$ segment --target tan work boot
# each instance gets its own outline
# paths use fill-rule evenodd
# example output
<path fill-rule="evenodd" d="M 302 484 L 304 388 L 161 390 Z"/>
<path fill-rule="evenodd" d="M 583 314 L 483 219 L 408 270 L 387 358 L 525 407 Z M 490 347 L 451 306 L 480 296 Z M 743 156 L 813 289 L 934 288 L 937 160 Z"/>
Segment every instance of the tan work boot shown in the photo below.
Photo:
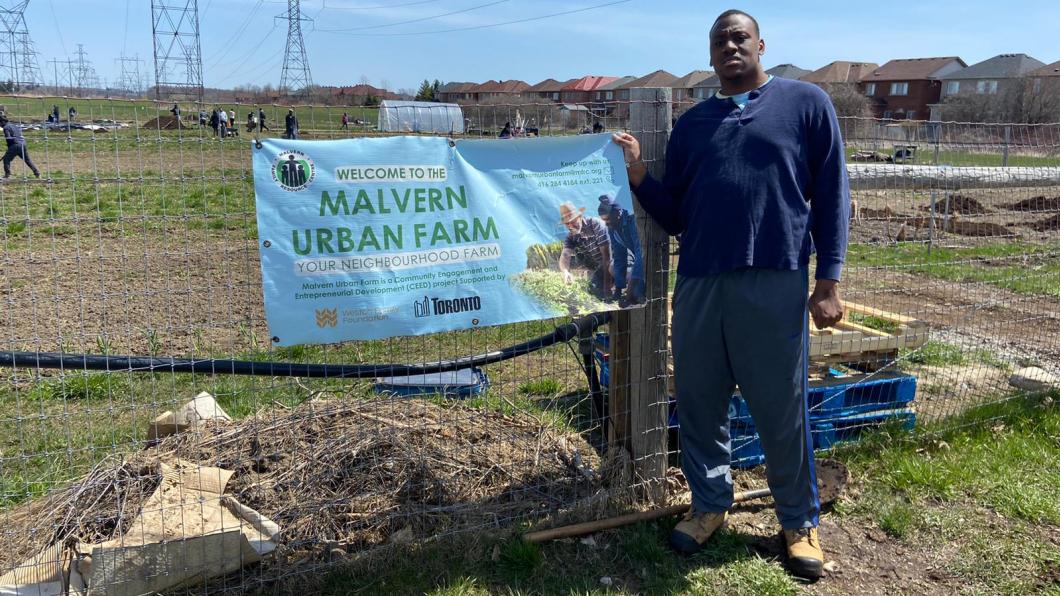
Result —
<path fill-rule="evenodd" d="M 670 536 L 670 546 L 682 554 L 690 555 L 698 552 L 709 537 L 719 528 L 724 525 L 727 517 L 727 512 L 709 513 L 701 513 L 689 511 L 675 527 Z"/>
<path fill-rule="evenodd" d="M 792 530 L 784 529 L 784 535 L 786 542 L 789 568 L 795 575 L 808 580 L 817 580 L 823 576 L 823 554 L 818 535 L 818 527 Z"/>

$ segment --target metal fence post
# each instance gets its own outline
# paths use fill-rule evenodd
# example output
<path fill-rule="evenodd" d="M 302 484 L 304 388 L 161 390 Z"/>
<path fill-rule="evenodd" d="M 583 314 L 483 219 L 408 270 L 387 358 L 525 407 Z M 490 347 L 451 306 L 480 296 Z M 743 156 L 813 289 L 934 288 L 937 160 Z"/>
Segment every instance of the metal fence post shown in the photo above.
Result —
<path fill-rule="evenodd" d="M 668 396 L 666 390 L 666 366 L 668 350 L 669 235 L 635 203 L 634 208 L 638 223 L 645 262 L 647 304 L 644 308 L 617 313 L 611 324 L 612 354 L 611 410 L 613 414 L 613 445 L 628 448 L 637 478 L 642 483 L 644 496 L 654 502 L 665 500 L 665 475 L 667 467 Z M 668 88 L 631 89 L 630 121 L 631 133 L 640 140 L 643 158 L 653 176 L 660 177 L 664 174 L 666 146 L 672 126 L 672 90 Z"/>
<path fill-rule="evenodd" d="M 1009 155 L 1011 139 L 1011 126 L 1007 124 L 1004 128 L 1004 139 L 1002 161 L 1002 167 L 1007 167 L 1009 164 Z"/>

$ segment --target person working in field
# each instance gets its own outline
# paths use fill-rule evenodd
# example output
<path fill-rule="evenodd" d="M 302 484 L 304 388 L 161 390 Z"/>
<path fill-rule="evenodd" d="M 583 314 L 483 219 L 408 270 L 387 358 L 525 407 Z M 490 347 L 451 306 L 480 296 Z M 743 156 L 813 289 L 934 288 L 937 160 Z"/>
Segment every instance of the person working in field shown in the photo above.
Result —
<path fill-rule="evenodd" d="M 6 115 L 0 115 L 0 126 L 2 126 L 7 146 L 6 152 L 3 157 L 4 179 L 9 179 L 11 175 L 11 163 L 16 157 L 20 157 L 31 170 L 36 178 L 40 178 L 40 172 L 33 162 L 28 153 L 22 131 L 22 127 L 17 123 L 9 121 Z"/>
<path fill-rule="evenodd" d="M 584 215 L 585 207 L 579 209 L 569 202 L 560 205 L 561 223 L 566 227 L 568 234 L 564 241 L 559 262 L 559 268 L 567 285 L 574 282 L 572 271 L 575 257 L 579 266 L 590 271 L 589 293 L 602 300 L 610 298 L 610 290 L 613 284 L 610 268 L 611 264 L 610 246 L 606 228 L 601 220 Z"/>
<path fill-rule="evenodd" d="M 618 205 L 614 198 L 603 194 L 599 199 L 598 214 L 606 226 L 610 245 L 611 266 L 614 284 L 614 291 L 611 298 L 624 308 L 630 305 L 643 303 L 645 299 L 645 280 L 643 258 L 635 216 Z"/>
<path fill-rule="evenodd" d="M 717 18 L 709 32 L 710 61 L 721 81 L 721 91 L 688 110 L 677 122 L 668 143 L 665 177 L 660 182 L 648 175 L 637 140 L 629 134 L 614 134 L 614 141 L 623 148 L 632 189 L 647 212 L 671 235 L 683 235 L 673 302 L 672 341 L 684 473 L 692 491 L 692 509 L 671 533 L 671 546 L 684 553 L 696 552 L 723 522 L 733 502 L 730 456 L 728 405 L 737 384 L 750 409 L 766 456 L 766 472 L 787 547 L 789 568 L 798 576 L 814 580 L 823 574 L 823 554 L 818 533 L 819 506 L 806 401 L 808 389 L 808 309 L 819 329 L 835 325 L 843 313 L 837 289 L 846 251 L 850 200 L 841 135 L 834 109 L 826 93 L 812 84 L 767 76 L 760 61 L 765 48 L 756 19 L 741 11 L 726 11 Z M 816 285 L 807 302 L 809 257 L 816 250 Z"/>

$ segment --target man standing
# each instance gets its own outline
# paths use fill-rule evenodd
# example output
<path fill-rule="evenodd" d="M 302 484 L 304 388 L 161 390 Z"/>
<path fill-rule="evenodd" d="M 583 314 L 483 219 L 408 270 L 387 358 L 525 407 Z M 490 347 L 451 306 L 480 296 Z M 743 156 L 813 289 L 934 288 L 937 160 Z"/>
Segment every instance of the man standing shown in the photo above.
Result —
<path fill-rule="evenodd" d="M 294 140 L 297 139 L 298 127 L 298 122 L 293 110 L 294 109 L 289 109 L 285 118 L 285 138 Z"/>
<path fill-rule="evenodd" d="M 610 270 L 611 259 L 609 242 L 606 228 L 600 220 L 584 216 L 585 208 L 576 209 L 572 203 L 562 203 L 560 207 L 561 223 L 568 229 L 568 234 L 564 241 L 559 262 L 559 268 L 567 285 L 574 281 L 571 273 L 572 259 L 576 257 L 578 264 L 591 272 L 589 293 L 602 300 L 609 298 L 612 281 Z"/>
<path fill-rule="evenodd" d="M 347 112 L 343 112 L 341 119 L 341 129 L 349 131 L 349 117 Z"/>
<path fill-rule="evenodd" d="M 682 552 L 695 552 L 723 522 L 732 502 L 728 405 L 736 385 L 749 406 L 765 452 L 767 477 L 786 541 L 789 566 L 795 574 L 812 580 L 822 576 L 823 556 L 817 532 L 819 507 L 806 402 L 808 341 L 807 307 L 819 329 L 833 325 L 843 317 L 837 287 L 846 253 L 849 193 L 838 121 L 827 94 L 812 84 L 767 76 L 759 60 L 765 49 L 756 20 L 742 11 L 722 12 L 710 29 L 710 60 L 721 81 L 721 91 L 687 111 L 678 121 L 669 140 L 665 178 L 660 183 L 648 175 L 635 137 L 617 133 L 613 139 L 624 149 L 631 185 L 645 210 L 672 235 L 683 235 L 673 306 L 672 346 L 682 443 L 682 465 L 693 495 L 692 509 L 671 533 L 671 546 Z M 816 285 L 807 302 L 809 259 L 816 248 Z"/>
<path fill-rule="evenodd" d="M 227 136 L 228 120 L 228 113 L 222 107 L 218 111 L 218 130 L 219 138 L 222 139 Z"/>
<path fill-rule="evenodd" d="M 610 243 L 611 261 L 615 288 L 613 298 L 624 308 L 632 304 L 639 304 L 645 302 L 645 279 L 642 252 L 635 218 L 633 214 L 621 208 L 613 198 L 603 194 L 599 199 L 598 212 L 602 221 L 606 224 Z"/>
<path fill-rule="evenodd" d="M 21 126 L 13 122 L 9 122 L 5 115 L 0 115 L 0 126 L 2 126 L 7 145 L 7 149 L 3 157 L 4 179 L 8 179 L 11 175 L 11 163 L 15 157 L 20 157 L 32 171 L 35 177 L 40 178 L 40 173 L 28 154 Z"/>
<path fill-rule="evenodd" d="M 266 123 L 266 115 L 263 109 L 259 107 L 258 110 L 258 127 L 260 131 L 270 130 Z"/>

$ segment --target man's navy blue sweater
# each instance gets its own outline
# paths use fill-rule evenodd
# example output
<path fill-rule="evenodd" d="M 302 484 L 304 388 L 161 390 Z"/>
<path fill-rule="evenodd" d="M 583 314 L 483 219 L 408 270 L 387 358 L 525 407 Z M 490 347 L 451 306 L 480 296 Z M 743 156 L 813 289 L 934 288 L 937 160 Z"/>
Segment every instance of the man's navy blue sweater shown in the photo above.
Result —
<path fill-rule="evenodd" d="M 817 249 L 816 278 L 839 280 L 847 246 L 850 198 L 841 137 L 834 109 L 828 96 L 815 85 L 776 77 L 751 93 L 743 111 L 730 100 L 711 97 L 691 108 L 677 121 L 668 144 L 665 176 L 661 183 L 648 175 L 634 191 L 643 207 L 671 235 L 682 234 L 678 274 L 689 277 L 702 277 L 745 267 L 793 270 L 808 266 L 809 255 Z"/>

